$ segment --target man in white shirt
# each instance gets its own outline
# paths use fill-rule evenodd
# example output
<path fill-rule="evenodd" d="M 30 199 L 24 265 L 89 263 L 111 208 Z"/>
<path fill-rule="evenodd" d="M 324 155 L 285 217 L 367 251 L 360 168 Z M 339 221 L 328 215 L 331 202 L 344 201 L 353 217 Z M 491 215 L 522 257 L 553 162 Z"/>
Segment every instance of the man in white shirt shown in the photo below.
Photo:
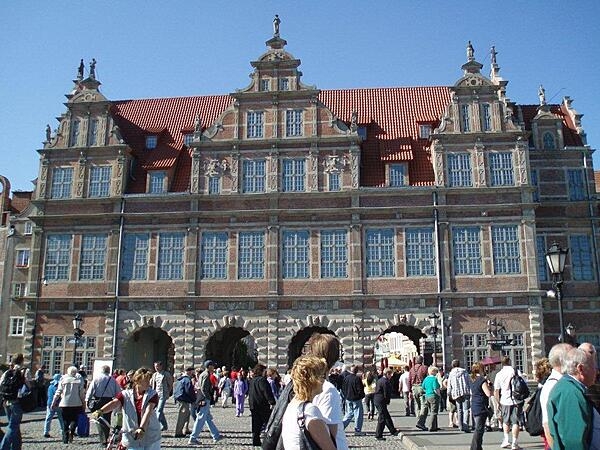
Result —
<path fill-rule="evenodd" d="M 552 440 L 548 426 L 548 419 L 547 406 L 549 394 L 557 382 L 563 375 L 563 367 L 565 363 L 567 355 L 572 346 L 566 343 L 560 343 L 553 346 L 550 351 L 548 357 L 552 370 L 548 378 L 543 385 L 540 395 L 540 405 L 542 413 L 542 423 L 544 430 L 544 435 L 549 447 L 552 448 Z"/>
<path fill-rule="evenodd" d="M 513 399 L 510 383 L 515 374 L 515 369 L 511 366 L 511 362 L 508 356 L 502 357 L 502 368 L 495 377 L 494 384 L 494 395 L 500 406 L 502 414 L 504 436 L 501 447 L 516 450 L 521 448 L 518 444 L 518 438 L 520 429 L 519 420 L 522 415 L 523 407 L 523 402 L 518 402 Z M 512 431 L 512 446 L 509 440 L 511 431 Z"/>
<path fill-rule="evenodd" d="M 450 398 L 456 402 L 459 425 L 462 431 L 466 433 L 470 432 L 469 420 L 469 416 L 468 412 L 470 408 L 471 382 L 468 374 L 465 369 L 460 367 L 460 362 L 457 358 L 452 361 L 452 369 L 448 376 L 447 391 Z"/>
<path fill-rule="evenodd" d="M 409 366 L 405 366 L 402 374 L 399 380 L 399 388 L 403 394 L 405 403 L 405 416 L 415 416 L 414 405 L 414 398 L 413 400 L 412 395 L 409 377 Z"/>
<path fill-rule="evenodd" d="M 163 369 L 163 365 L 161 361 L 156 361 L 154 364 L 155 371 L 152 376 L 150 384 L 153 389 L 158 393 L 159 399 L 159 403 L 156 409 L 156 413 L 163 431 L 167 430 L 168 426 L 164 411 L 165 403 L 172 394 L 173 390 L 173 379 L 171 375 L 168 371 Z"/>

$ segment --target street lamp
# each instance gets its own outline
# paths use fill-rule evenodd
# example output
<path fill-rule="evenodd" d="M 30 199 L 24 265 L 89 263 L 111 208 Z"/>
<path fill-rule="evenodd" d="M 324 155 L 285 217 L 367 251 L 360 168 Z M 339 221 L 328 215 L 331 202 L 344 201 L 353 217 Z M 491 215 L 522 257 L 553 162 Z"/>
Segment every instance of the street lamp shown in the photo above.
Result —
<path fill-rule="evenodd" d="M 83 322 L 83 318 L 78 314 L 73 318 L 72 324 L 73 323 L 74 347 L 73 352 L 72 365 L 76 367 L 76 352 L 79 342 L 79 341 L 85 332 L 81 328 Z"/>
<path fill-rule="evenodd" d="M 556 297 L 558 303 L 559 321 L 560 327 L 559 342 L 563 342 L 565 329 L 564 326 L 564 322 L 562 301 L 563 295 L 562 291 L 563 279 L 563 274 L 565 267 L 566 259 L 569 249 L 564 249 L 555 241 L 548 250 L 545 255 L 548 266 L 552 275 L 552 290 L 548 292 L 549 297 Z"/>
<path fill-rule="evenodd" d="M 430 333 L 433 337 L 433 349 L 432 364 L 436 367 L 436 351 L 437 349 L 436 340 L 438 332 L 438 320 L 440 316 L 434 312 L 428 316 L 431 325 L 430 329 Z"/>

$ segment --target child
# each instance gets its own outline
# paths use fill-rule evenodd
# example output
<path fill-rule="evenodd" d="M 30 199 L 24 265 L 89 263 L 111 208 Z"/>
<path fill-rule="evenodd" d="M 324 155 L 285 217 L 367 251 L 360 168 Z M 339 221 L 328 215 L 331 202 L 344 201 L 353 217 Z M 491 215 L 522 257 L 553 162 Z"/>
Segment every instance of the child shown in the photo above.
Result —
<path fill-rule="evenodd" d="M 236 417 L 242 416 L 244 411 L 244 405 L 245 397 L 248 391 L 248 385 L 241 372 L 237 374 L 237 379 L 234 383 L 234 387 L 233 391 L 236 404 Z"/>

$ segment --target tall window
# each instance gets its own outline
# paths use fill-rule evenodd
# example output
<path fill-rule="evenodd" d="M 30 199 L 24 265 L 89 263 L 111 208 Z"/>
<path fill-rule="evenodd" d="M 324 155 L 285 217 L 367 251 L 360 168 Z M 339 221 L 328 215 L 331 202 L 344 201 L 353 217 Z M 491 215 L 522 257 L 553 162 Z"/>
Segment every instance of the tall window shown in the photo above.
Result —
<path fill-rule="evenodd" d="M 243 161 L 242 172 L 243 170 L 242 179 L 242 191 L 245 193 L 260 193 L 265 192 L 266 160 L 262 159 L 247 159 Z"/>
<path fill-rule="evenodd" d="M 16 336 L 23 336 L 24 334 L 25 317 L 11 317 L 10 320 L 10 326 L 9 335 Z"/>
<path fill-rule="evenodd" d="M 17 249 L 16 260 L 16 266 L 19 267 L 27 267 L 29 266 L 30 258 L 30 250 L 28 249 L 19 249 L 18 251 Z"/>
<path fill-rule="evenodd" d="M 111 170 L 111 166 L 93 166 L 90 171 L 89 194 L 90 197 L 108 197 L 110 192 Z"/>
<path fill-rule="evenodd" d="M 501 226 L 492 226 L 492 241 L 494 269 L 495 274 L 517 274 L 521 272 L 520 265 L 520 248 L 518 232 L 518 227 L 515 225 L 505 225 Z"/>
<path fill-rule="evenodd" d="M 393 229 L 371 229 L 366 231 L 366 267 L 367 277 L 393 277 L 395 273 L 394 234 Z"/>
<path fill-rule="evenodd" d="M 462 335 L 463 341 L 464 367 L 468 368 L 472 367 L 473 363 L 477 362 L 487 356 L 489 351 L 487 341 L 487 335 L 484 333 L 467 333 Z"/>
<path fill-rule="evenodd" d="M 491 105 L 486 103 L 485 103 L 481 105 L 482 111 L 482 130 L 485 131 L 491 131 L 492 127 L 491 118 L 492 120 L 491 113 Z"/>
<path fill-rule="evenodd" d="M 452 229 L 452 235 L 454 254 L 454 271 L 455 275 L 473 275 L 482 273 L 481 260 L 480 235 L 480 227 L 457 227 Z"/>
<path fill-rule="evenodd" d="M 286 110 L 286 136 L 290 137 L 299 136 L 303 135 L 303 110 Z"/>
<path fill-rule="evenodd" d="M 260 82 L 260 91 L 261 91 L 265 92 L 270 90 L 270 79 L 261 79 Z"/>
<path fill-rule="evenodd" d="M 328 175 L 328 191 L 332 192 L 335 191 L 340 191 L 341 189 L 341 176 L 340 172 L 329 172 Z"/>
<path fill-rule="evenodd" d="M 202 270 L 201 275 L 203 279 L 227 279 L 227 264 L 228 236 L 226 232 L 205 232 L 202 236 L 201 256 L 202 266 Z"/>
<path fill-rule="evenodd" d="M 577 201 L 582 200 L 586 200 L 586 194 L 584 182 L 583 170 L 577 169 L 569 169 L 567 173 L 568 177 L 568 190 L 569 200 L 573 200 Z"/>
<path fill-rule="evenodd" d="M 400 187 L 408 185 L 407 174 L 407 166 L 404 164 L 390 164 L 389 167 L 389 187 Z"/>
<path fill-rule="evenodd" d="M 247 138 L 262 138 L 264 133 L 264 111 L 249 111 L 247 114 Z"/>
<path fill-rule="evenodd" d="M 495 153 L 490 153 L 489 156 L 491 186 L 510 186 L 514 185 L 514 175 L 512 155 L 511 152 L 499 152 Z"/>
<path fill-rule="evenodd" d="M 165 186 L 166 174 L 164 171 L 152 171 L 148 173 L 149 179 L 149 183 L 148 192 L 152 194 L 157 194 L 166 192 Z"/>
<path fill-rule="evenodd" d="M 347 265 L 348 261 L 347 254 L 347 234 L 345 230 L 328 230 L 320 232 L 321 242 L 320 254 L 321 256 L 321 278 L 347 278 Z"/>
<path fill-rule="evenodd" d="M 514 368 L 522 372 L 526 372 L 526 361 L 525 342 L 525 338 L 523 333 L 509 333 L 507 337 L 510 345 L 505 346 L 502 350 L 502 356 L 507 356 L 509 357 Z"/>
<path fill-rule="evenodd" d="M 27 296 L 27 283 L 14 283 L 13 288 L 13 296 L 18 298 Z"/>
<path fill-rule="evenodd" d="M 30 221 L 26 221 L 24 224 L 24 235 L 31 235 L 33 230 L 33 223 Z"/>
<path fill-rule="evenodd" d="M 79 276 L 80 280 L 99 280 L 104 279 L 105 260 L 106 250 L 107 236 L 103 234 L 94 234 L 92 235 L 84 235 L 82 241 L 80 263 L 80 269 Z"/>
<path fill-rule="evenodd" d="M 282 250 L 283 268 L 283 277 L 288 279 L 301 278 L 309 278 L 309 231 L 285 231 L 283 234 L 283 246 Z"/>
<path fill-rule="evenodd" d="M 158 280 L 179 280 L 183 279 L 183 265 L 185 246 L 185 238 L 184 233 L 159 233 L 158 275 Z"/>
<path fill-rule="evenodd" d="M 461 104 L 460 111 L 462 130 L 464 132 L 470 132 L 471 130 L 470 119 L 470 105 L 466 104 L 462 105 Z"/>
<path fill-rule="evenodd" d="M 65 338 L 62 336 L 48 336 L 43 336 L 42 363 L 47 369 L 49 373 L 63 373 L 64 347 Z"/>
<path fill-rule="evenodd" d="M 52 171 L 51 194 L 51 199 L 65 199 L 71 197 L 71 192 L 73 172 L 73 167 L 55 167 Z"/>
<path fill-rule="evenodd" d="M 556 149 L 555 138 L 552 132 L 545 132 L 543 135 L 543 149 L 546 150 L 552 150 Z"/>
<path fill-rule="evenodd" d="M 548 269 L 546 260 L 545 256 L 546 250 L 546 241 L 545 236 L 536 236 L 537 263 L 539 280 L 542 281 L 549 281 L 548 273 Z"/>
<path fill-rule="evenodd" d="M 290 90 L 289 89 L 289 79 L 287 78 L 279 78 L 279 90 L 284 91 Z"/>
<path fill-rule="evenodd" d="M 149 237 L 148 233 L 127 233 L 124 238 L 123 245 L 121 276 L 121 280 L 147 280 L 148 263 Z"/>
<path fill-rule="evenodd" d="M 69 142 L 69 147 L 77 146 L 80 132 L 80 119 L 76 119 L 71 121 L 70 127 Z"/>
<path fill-rule="evenodd" d="M 448 182 L 450 187 L 468 187 L 472 186 L 472 175 L 470 154 L 466 153 L 451 153 L 447 155 L 448 173 Z"/>
<path fill-rule="evenodd" d="M 532 168 L 531 173 L 531 184 L 533 188 L 534 186 L 534 190 L 532 194 L 532 200 L 535 202 L 539 202 L 540 200 L 539 183 L 539 178 L 538 171 Z"/>
<path fill-rule="evenodd" d="M 260 279 L 264 278 L 264 233 L 260 232 L 240 232 L 238 236 L 238 279 Z"/>
<path fill-rule="evenodd" d="M 434 241 L 434 233 L 432 228 L 407 228 L 405 233 L 406 247 L 406 270 L 407 276 L 432 276 L 436 274 L 435 262 L 436 264 Z"/>
<path fill-rule="evenodd" d="M 301 159 L 282 159 L 282 186 L 284 192 L 303 192 L 305 189 L 305 161 L 302 157 Z"/>
<path fill-rule="evenodd" d="M 88 146 L 93 146 L 97 145 L 98 141 L 98 130 L 99 120 L 97 119 L 92 119 L 89 121 L 88 138 Z"/>
<path fill-rule="evenodd" d="M 209 176 L 208 179 L 208 194 L 211 195 L 216 195 L 220 194 L 221 188 L 221 177 L 217 176 Z"/>
<path fill-rule="evenodd" d="M 594 280 L 593 268 L 594 264 L 590 241 L 590 237 L 586 235 L 572 235 L 570 238 L 570 247 L 571 271 L 573 280 L 578 281 Z"/>
<path fill-rule="evenodd" d="M 46 253 L 44 273 L 45 278 L 49 281 L 65 281 L 69 279 L 69 274 L 72 236 L 68 234 L 58 234 L 54 235 L 48 235 L 46 245 Z"/>

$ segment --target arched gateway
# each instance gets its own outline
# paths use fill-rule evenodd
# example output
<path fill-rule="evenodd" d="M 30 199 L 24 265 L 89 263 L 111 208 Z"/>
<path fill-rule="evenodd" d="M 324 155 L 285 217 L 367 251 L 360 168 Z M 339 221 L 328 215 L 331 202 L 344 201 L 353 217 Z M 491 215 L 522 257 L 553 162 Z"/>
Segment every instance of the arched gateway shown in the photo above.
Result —
<path fill-rule="evenodd" d="M 205 353 L 206 358 L 215 361 L 218 366 L 237 367 L 250 367 L 257 363 L 257 359 L 256 346 L 253 339 L 250 335 L 249 331 L 239 327 L 226 327 L 218 330 L 207 340 Z"/>
<path fill-rule="evenodd" d="M 166 368 L 173 371 L 174 365 L 175 348 L 172 339 L 167 332 L 157 327 L 149 326 L 138 329 L 131 333 L 125 342 L 123 357 L 122 362 L 126 370 L 144 367 L 151 369 L 155 361 L 161 361 Z"/>
<path fill-rule="evenodd" d="M 315 333 L 330 334 L 335 335 L 334 332 L 325 327 L 315 326 L 310 326 L 302 329 L 295 334 L 290 343 L 288 347 L 288 367 L 292 367 L 294 360 L 303 353 L 303 349 L 311 335 Z"/>

